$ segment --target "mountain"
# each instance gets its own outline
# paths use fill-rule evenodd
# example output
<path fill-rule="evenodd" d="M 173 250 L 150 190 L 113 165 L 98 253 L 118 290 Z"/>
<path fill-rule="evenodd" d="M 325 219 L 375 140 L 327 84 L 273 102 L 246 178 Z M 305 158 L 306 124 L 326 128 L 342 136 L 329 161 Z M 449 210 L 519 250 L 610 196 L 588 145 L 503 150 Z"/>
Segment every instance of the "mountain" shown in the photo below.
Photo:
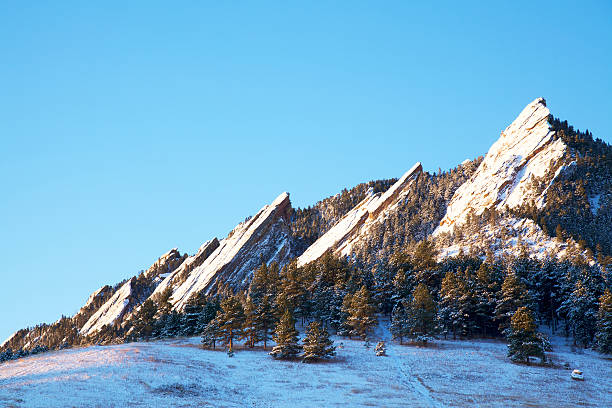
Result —
<path fill-rule="evenodd" d="M 551 115 L 544 98 L 538 98 L 524 108 L 515 120 L 502 131 L 485 156 L 466 161 L 445 172 L 427 173 L 418 162 L 399 179 L 376 180 L 361 184 L 303 209 L 292 209 L 289 193 L 283 193 L 253 216 L 240 223 L 223 239 L 214 238 L 205 242 L 194 255 L 189 256 L 173 249 L 160 257 L 149 269 L 114 286 L 106 285 L 95 291 L 75 316 L 62 318 L 56 322 L 17 331 L 0 349 L 27 349 L 43 343 L 49 347 L 95 341 L 97 333 L 112 329 L 109 335 L 111 339 L 126 326 L 147 299 L 156 302 L 162 294 L 166 294 L 173 310 L 182 313 L 190 300 L 201 295 L 224 295 L 247 291 L 255 269 L 262 264 L 277 263 L 281 268 L 296 258 L 296 268 L 315 262 L 327 252 L 348 259 L 354 267 L 364 271 L 391 269 L 393 255 L 405 252 L 412 255 L 419 243 L 430 242 L 439 262 L 466 254 L 477 260 L 519 257 L 585 263 L 598 268 L 612 263 L 612 148 L 586 131 L 581 132 Z M 433 290 L 439 290 L 442 272 L 434 279 Z M 571 285 L 564 289 L 567 294 L 573 291 Z"/>
<path fill-rule="evenodd" d="M 538 98 L 524 108 L 517 118 L 503 131 L 471 178 L 458 188 L 447 207 L 446 214 L 433 234 L 436 238 L 444 256 L 470 251 L 482 254 L 487 251 L 515 255 L 521 250 L 540 258 L 552 256 L 562 258 L 568 255 L 578 255 L 593 263 L 593 251 L 599 246 L 599 255 L 610 255 L 611 198 L 610 189 L 612 150 L 601 141 L 594 141 L 588 132 L 581 133 L 555 119 L 550 113 L 543 98 Z"/>

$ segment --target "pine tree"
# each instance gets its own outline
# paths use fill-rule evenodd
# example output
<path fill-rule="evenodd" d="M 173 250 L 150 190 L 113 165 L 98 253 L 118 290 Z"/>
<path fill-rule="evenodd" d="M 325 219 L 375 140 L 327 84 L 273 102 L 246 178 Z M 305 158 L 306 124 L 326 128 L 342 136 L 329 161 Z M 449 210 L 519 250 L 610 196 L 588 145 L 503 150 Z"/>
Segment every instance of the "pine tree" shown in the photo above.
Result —
<path fill-rule="evenodd" d="M 612 354 L 612 294 L 609 289 L 606 289 L 604 293 L 600 298 L 599 303 L 596 339 L 598 348 L 601 353 L 608 354 Z"/>
<path fill-rule="evenodd" d="M 283 310 L 289 308 L 291 312 L 295 317 L 304 319 L 307 315 L 307 311 L 305 307 L 307 303 L 306 298 L 306 290 L 300 278 L 300 270 L 294 261 L 283 268 L 283 274 L 279 292 L 277 297 L 278 309 Z"/>
<path fill-rule="evenodd" d="M 392 298 L 394 299 L 396 303 L 401 300 L 406 299 L 410 296 L 411 292 L 411 284 L 407 276 L 406 272 L 402 269 L 397 272 L 393 280 L 394 293 Z"/>
<path fill-rule="evenodd" d="M 183 314 L 180 333 L 185 336 L 189 336 L 199 334 L 202 328 L 199 323 L 201 313 L 205 304 L 207 303 L 206 295 L 201 292 L 197 292 L 190 296 L 185 306 Z"/>
<path fill-rule="evenodd" d="M 275 333 L 273 338 L 276 344 L 270 353 L 275 359 L 289 359 L 294 358 L 299 354 L 300 348 L 298 337 L 298 332 L 295 327 L 295 320 L 289 309 L 286 309 L 280 320 L 280 321 L 276 328 Z"/>
<path fill-rule="evenodd" d="M 442 282 L 440 293 L 440 307 L 438 313 L 438 317 L 444 329 L 444 333 L 445 337 L 451 331 L 453 335 L 453 339 L 456 339 L 458 325 L 458 321 L 460 317 L 459 302 L 460 294 L 459 283 L 455 272 L 448 270 Z"/>
<path fill-rule="evenodd" d="M 403 343 L 403 339 L 409 336 L 409 323 L 407 310 L 409 306 L 405 300 L 397 302 L 392 312 L 391 322 L 390 329 L 393 339 L 395 340 L 399 339 L 401 345 Z"/>
<path fill-rule="evenodd" d="M 314 284 L 309 288 L 310 298 L 312 306 L 312 316 L 315 320 L 319 320 L 326 326 L 332 323 L 334 314 L 338 312 L 333 310 L 334 306 L 334 289 L 325 285 L 317 279 Z"/>
<path fill-rule="evenodd" d="M 247 297 L 244 308 L 245 320 L 243 330 L 243 335 L 247 340 L 247 344 L 249 348 L 254 348 L 255 344 L 259 342 L 261 338 L 261 332 L 260 328 L 258 324 L 257 313 L 256 307 L 251 298 Z"/>
<path fill-rule="evenodd" d="M 329 358 L 335 355 L 335 348 L 327 330 L 317 321 L 313 321 L 308 325 L 306 332 L 306 337 L 303 341 L 303 348 L 304 352 L 302 356 L 304 362 L 310 362 L 325 358 Z"/>
<path fill-rule="evenodd" d="M 495 301 L 496 283 L 493 279 L 491 270 L 487 263 L 482 263 L 476 273 L 475 292 L 475 298 L 476 302 L 474 311 L 476 322 L 481 331 L 481 335 L 485 337 L 489 334 L 494 334 L 498 331 L 493 320 L 496 302 Z"/>
<path fill-rule="evenodd" d="M 414 275 L 415 283 L 424 283 L 431 289 L 439 287 L 441 278 L 437 269 L 437 252 L 432 241 L 424 240 L 417 244 L 413 256 L 412 261 L 414 265 Z"/>
<path fill-rule="evenodd" d="M 141 306 L 135 314 L 133 330 L 132 336 L 135 338 L 148 338 L 152 335 L 154 328 L 155 322 L 154 318 L 157 312 L 157 307 L 155 303 L 151 299 L 147 299 Z"/>
<path fill-rule="evenodd" d="M 543 363 L 546 359 L 544 352 L 544 345 L 541 337 L 536 331 L 536 326 L 530 310 L 523 306 L 518 308 L 516 312 L 512 315 L 510 326 L 507 332 L 508 348 L 508 355 L 512 361 L 519 362 L 529 363 L 529 357 L 531 356 L 540 358 Z"/>
<path fill-rule="evenodd" d="M 427 240 L 423 240 L 417 244 L 413 255 L 412 262 L 417 270 L 433 270 L 437 265 L 436 259 L 437 257 L 437 252 L 434 245 L 432 241 Z"/>
<path fill-rule="evenodd" d="M 568 316 L 569 323 L 574 339 L 574 344 L 579 345 L 585 348 L 590 345 L 596 332 L 597 312 L 596 297 L 588 291 L 585 284 L 578 280 L 575 284 L 575 288 L 568 300 L 569 305 Z"/>
<path fill-rule="evenodd" d="M 266 263 L 262 260 L 261 266 L 253 272 L 253 277 L 249 287 L 249 296 L 253 301 L 258 306 L 263 296 L 267 294 L 269 282 L 268 281 L 268 267 Z"/>
<path fill-rule="evenodd" d="M 501 290 L 495 310 L 495 318 L 499 323 L 499 331 L 503 333 L 509 326 L 511 317 L 520 306 L 528 306 L 529 302 L 528 292 L 525 286 L 513 271 L 509 271 L 506 276 L 502 285 Z"/>
<path fill-rule="evenodd" d="M 370 329 L 378 323 L 375 314 L 375 308 L 372 304 L 370 294 L 365 285 L 351 296 L 351 300 L 349 314 L 347 321 L 348 324 L 351 328 L 351 334 L 358 336 L 362 339 L 365 340 Z"/>
<path fill-rule="evenodd" d="M 340 310 L 340 314 L 338 318 L 337 328 L 336 329 L 338 335 L 351 337 L 351 331 L 352 329 L 349 323 L 350 311 L 351 311 L 352 295 L 351 293 L 346 293 L 343 298 Z"/>
<path fill-rule="evenodd" d="M 165 337 L 174 337 L 178 335 L 181 329 L 181 315 L 177 311 L 173 310 L 169 314 L 165 314 L 163 319 L 158 322 L 160 327 L 158 336 Z"/>
<path fill-rule="evenodd" d="M 411 301 L 409 305 L 408 316 L 408 325 L 410 337 L 421 343 L 426 344 L 428 340 L 432 338 L 436 331 L 436 308 L 433 300 L 427 288 L 423 283 L 419 283 L 413 292 Z"/>
<path fill-rule="evenodd" d="M 221 340 L 221 335 L 220 330 L 218 324 L 216 320 L 212 320 L 207 324 L 204 327 L 202 331 L 202 343 L 204 348 L 209 348 L 216 349 L 216 345 L 217 341 Z"/>
<path fill-rule="evenodd" d="M 233 353 L 233 340 L 236 338 L 240 338 L 243 334 L 243 328 L 245 320 L 244 309 L 239 299 L 235 296 L 229 296 L 221 302 L 221 309 L 218 315 L 215 319 L 218 325 L 224 345 L 228 347 L 228 352 Z"/>
<path fill-rule="evenodd" d="M 394 284 L 393 286 L 394 277 L 389 270 L 389 269 L 378 267 L 372 269 L 372 274 L 374 282 L 373 292 L 374 294 L 373 298 L 376 305 L 377 305 L 380 312 L 386 315 L 390 315 L 394 306 L 393 296 L 394 298 Z"/>
<path fill-rule="evenodd" d="M 157 304 L 158 312 L 159 316 L 169 314 L 172 309 L 172 305 L 169 300 L 172 295 L 172 291 L 171 287 L 167 287 L 166 289 L 156 295 L 155 300 Z"/>
<path fill-rule="evenodd" d="M 260 339 L 264 344 L 264 351 L 267 347 L 267 342 L 271 337 L 271 333 L 277 320 L 271 299 L 269 295 L 264 295 L 259 306 L 257 308 L 255 312 L 255 324 L 259 333 Z"/>
<path fill-rule="evenodd" d="M 201 305 L 194 303 L 187 303 L 185 306 L 181 326 L 181 334 L 185 336 L 190 336 L 196 334 L 198 331 L 198 323 L 202 309 Z"/>
<path fill-rule="evenodd" d="M 199 316 L 197 326 L 197 331 L 201 332 L 207 324 L 213 320 L 217 315 L 221 308 L 218 298 L 207 299 L 207 300 Z"/>

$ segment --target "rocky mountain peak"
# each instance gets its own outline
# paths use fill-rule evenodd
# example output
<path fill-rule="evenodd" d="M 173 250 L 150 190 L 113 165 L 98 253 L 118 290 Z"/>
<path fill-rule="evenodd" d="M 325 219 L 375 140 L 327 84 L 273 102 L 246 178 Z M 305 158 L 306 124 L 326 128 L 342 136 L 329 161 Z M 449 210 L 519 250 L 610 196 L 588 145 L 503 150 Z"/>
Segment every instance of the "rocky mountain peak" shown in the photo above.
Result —
<path fill-rule="evenodd" d="M 552 175 L 562 157 L 567 153 L 567 146 L 559 139 L 554 137 L 556 133 L 551 130 L 548 121 L 550 113 L 543 98 L 538 98 L 526 106 L 514 121 L 501 133 L 501 137 L 495 142 L 470 180 L 457 189 L 435 234 L 452 231 L 455 225 L 465 222 L 468 214 L 473 211 L 476 215 L 480 214 L 486 209 L 494 209 L 515 208 L 532 200 L 541 208 L 545 198 L 540 188 L 536 189 L 534 181 L 552 182 Z"/>

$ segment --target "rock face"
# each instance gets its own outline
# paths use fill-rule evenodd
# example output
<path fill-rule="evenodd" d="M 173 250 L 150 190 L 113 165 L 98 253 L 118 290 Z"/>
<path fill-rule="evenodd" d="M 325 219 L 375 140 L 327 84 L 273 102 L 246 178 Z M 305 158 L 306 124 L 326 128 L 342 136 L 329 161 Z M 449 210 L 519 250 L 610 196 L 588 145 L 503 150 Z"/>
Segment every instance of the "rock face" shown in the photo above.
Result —
<path fill-rule="evenodd" d="M 157 287 L 155 294 L 169 287 L 173 290 L 171 301 L 176 309 L 181 310 L 191 295 L 201 291 L 212 293 L 218 290 L 222 284 L 228 284 L 234 289 L 243 289 L 249 284 L 252 271 L 258 267 L 262 261 L 269 263 L 275 261 L 282 265 L 286 263 L 294 256 L 290 226 L 290 215 L 291 205 L 288 193 L 282 193 L 270 204 L 262 208 L 256 215 L 235 227 L 226 238 L 217 243 L 213 252 L 199 265 L 191 270 L 186 276 L 185 280 L 177 279 L 180 272 L 169 276 Z"/>
<path fill-rule="evenodd" d="M 298 266 L 304 265 L 319 259 L 326 251 L 331 250 L 337 254 L 347 256 L 351 254 L 353 245 L 368 236 L 373 226 L 381 221 L 397 204 L 410 191 L 410 187 L 422 171 L 421 163 L 417 163 L 392 186 L 384 193 L 370 194 L 343 217 L 333 227 L 310 246 L 297 260 Z"/>
<path fill-rule="evenodd" d="M 173 271 L 171 273 L 159 275 L 158 280 L 159 278 L 160 283 L 156 292 L 164 291 L 168 286 L 176 287 L 183 283 L 187 278 L 190 272 L 201 265 L 219 246 L 219 242 L 217 238 L 212 239 L 203 243 L 195 255 L 187 257 L 181 265 Z"/>
<path fill-rule="evenodd" d="M 130 297 L 132 290 L 132 278 L 121 286 L 117 292 L 93 314 L 80 330 L 81 335 L 88 335 L 100 329 L 107 324 L 113 324 L 115 320 L 121 317 L 126 313 L 130 303 Z"/>
<path fill-rule="evenodd" d="M 439 226 L 433 235 L 453 231 L 455 225 L 464 223 L 472 210 L 476 216 L 488 208 L 502 209 L 506 207 L 514 208 L 533 200 L 539 209 L 544 205 L 545 191 L 534 187 L 534 181 L 549 178 L 546 183 L 552 183 L 551 173 L 557 175 L 562 169 L 554 168 L 567 151 L 567 146 L 559 139 L 554 139 L 555 133 L 549 129 L 548 120 L 550 113 L 543 98 L 538 98 L 524 108 L 518 117 L 501 133 L 501 137 L 492 146 L 474 175 L 456 191 Z"/>
<path fill-rule="evenodd" d="M 174 248 L 160 257 L 151 267 L 140 276 L 131 278 L 120 287 L 109 300 L 104 303 L 87 321 L 80 330 L 80 334 L 84 335 L 88 335 L 97 331 L 106 325 L 112 325 L 116 320 L 121 318 L 132 310 L 142 302 L 159 282 L 158 276 L 171 272 L 182 264 L 185 257 L 180 254 L 178 250 Z M 100 289 L 92 295 L 88 301 L 88 305 L 99 292 Z"/>

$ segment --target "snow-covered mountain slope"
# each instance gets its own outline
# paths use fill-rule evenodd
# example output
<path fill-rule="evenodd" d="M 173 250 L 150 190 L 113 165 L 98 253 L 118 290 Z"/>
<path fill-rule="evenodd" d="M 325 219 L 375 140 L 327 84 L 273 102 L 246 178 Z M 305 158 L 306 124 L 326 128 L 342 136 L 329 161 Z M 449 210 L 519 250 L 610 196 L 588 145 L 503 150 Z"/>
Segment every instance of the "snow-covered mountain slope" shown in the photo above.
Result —
<path fill-rule="evenodd" d="M 341 255 L 350 255 L 353 245 L 357 242 L 367 237 L 373 225 L 381 222 L 389 211 L 409 192 L 412 183 L 422 171 L 421 163 L 417 163 L 408 171 L 392 186 L 384 193 L 370 194 L 354 208 L 343 217 L 328 231 L 307 249 L 297 260 L 298 267 L 307 264 L 316 260 L 329 250 Z"/>
<path fill-rule="evenodd" d="M 495 208 L 499 210 L 506 208 L 514 208 L 532 201 L 540 208 L 545 204 L 546 189 L 535 188 L 536 180 L 544 179 L 549 185 L 563 169 L 559 167 L 562 159 L 568 149 L 561 139 L 554 138 L 556 132 L 550 131 L 549 120 L 550 113 L 543 98 L 538 98 L 524 108 L 516 120 L 502 132 L 500 138 L 492 146 L 474 175 L 456 191 L 439 226 L 433 235 L 452 231 L 455 226 L 465 222 L 470 211 L 479 216 L 485 209 Z"/>
<path fill-rule="evenodd" d="M 257 268 L 262 261 L 269 263 L 274 261 L 284 264 L 293 256 L 292 249 L 292 238 L 289 224 L 291 205 L 288 193 L 282 193 L 270 204 L 263 207 L 256 215 L 235 227 L 226 238 L 217 243 L 217 247 L 203 262 L 188 273 L 184 281 L 177 279 L 181 272 L 168 276 L 157 288 L 153 296 L 169 287 L 174 291 L 171 300 L 177 310 L 181 310 L 191 295 L 203 290 L 210 293 L 220 288 L 221 284 L 227 284 L 236 289 L 244 288 L 248 284 L 252 271 Z"/>
<path fill-rule="evenodd" d="M 106 325 L 112 325 L 115 321 L 131 311 L 135 307 L 144 299 L 141 298 L 148 296 L 155 286 L 160 282 L 158 276 L 171 272 L 182 263 L 185 257 L 180 254 L 178 250 L 174 248 L 160 257 L 152 266 L 140 276 L 131 278 L 120 287 L 109 300 L 104 303 L 85 323 L 80 329 L 81 335 L 88 335 L 99 330 Z M 101 292 L 97 291 L 88 299 L 88 304 Z M 138 293 L 142 291 L 146 293 Z"/>

